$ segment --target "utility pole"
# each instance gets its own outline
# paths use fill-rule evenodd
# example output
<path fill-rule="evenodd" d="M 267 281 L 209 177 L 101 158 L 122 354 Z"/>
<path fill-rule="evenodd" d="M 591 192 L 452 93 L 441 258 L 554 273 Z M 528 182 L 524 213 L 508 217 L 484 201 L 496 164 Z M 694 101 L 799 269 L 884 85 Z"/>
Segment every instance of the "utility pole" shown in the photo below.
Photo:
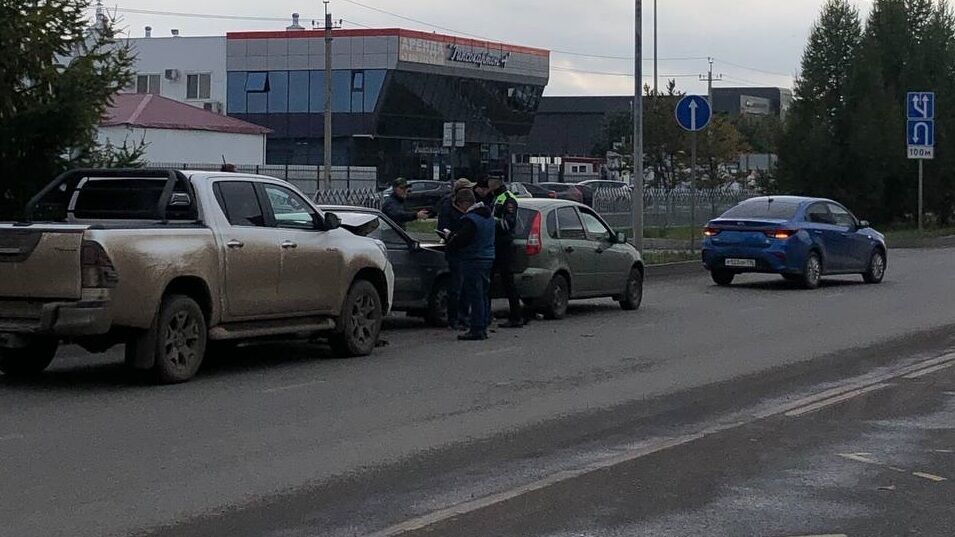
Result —
<path fill-rule="evenodd" d="M 654 0 L 654 15 L 653 22 L 654 44 L 654 49 L 653 53 L 654 59 L 653 69 L 654 73 L 654 81 L 653 86 L 654 94 L 657 95 L 659 90 L 658 83 L 658 23 L 658 7 L 657 0 Z"/>
<path fill-rule="evenodd" d="M 634 78 L 633 123 L 633 167 L 632 216 L 633 244 L 638 251 L 643 251 L 644 217 L 643 136 L 643 121 L 642 78 L 643 74 L 642 63 L 642 0 L 635 0 L 635 55 Z"/>
<path fill-rule="evenodd" d="M 706 81 L 708 84 L 707 97 L 711 107 L 713 107 L 713 81 L 723 81 L 723 76 L 721 73 L 714 78 L 713 69 L 714 60 L 711 56 L 707 58 L 709 66 L 708 74 L 700 75 L 700 81 Z"/>
<path fill-rule="evenodd" d="M 324 0 L 325 12 L 325 86 L 326 93 L 325 97 L 324 118 L 324 167 L 323 180 L 325 189 L 330 189 L 332 182 L 332 137 L 333 135 L 332 124 L 332 46 L 333 42 L 332 33 L 334 26 L 332 22 L 332 16 L 328 10 L 329 0 Z"/>

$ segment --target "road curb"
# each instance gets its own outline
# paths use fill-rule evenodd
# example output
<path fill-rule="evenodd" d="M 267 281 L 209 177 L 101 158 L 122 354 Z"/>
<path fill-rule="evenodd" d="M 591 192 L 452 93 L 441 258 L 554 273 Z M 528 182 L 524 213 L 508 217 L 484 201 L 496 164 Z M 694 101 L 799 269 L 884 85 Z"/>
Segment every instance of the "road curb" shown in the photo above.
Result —
<path fill-rule="evenodd" d="M 669 263 L 647 266 L 647 278 L 664 278 L 668 277 L 690 275 L 703 273 L 704 271 L 701 261 L 697 260 L 692 261 Z"/>

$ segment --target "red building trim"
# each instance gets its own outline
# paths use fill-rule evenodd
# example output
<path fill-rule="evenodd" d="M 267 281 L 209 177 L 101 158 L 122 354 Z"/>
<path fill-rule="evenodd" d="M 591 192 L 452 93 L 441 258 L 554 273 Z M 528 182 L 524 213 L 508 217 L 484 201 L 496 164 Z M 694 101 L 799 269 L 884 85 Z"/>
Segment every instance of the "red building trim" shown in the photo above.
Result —
<path fill-rule="evenodd" d="M 549 57 L 550 52 L 544 49 L 479 40 L 426 32 L 393 28 L 382 29 L 358 29 L 332 30 L 333 38 L 364 37 L 401 37 L 427 40 L 449 44 L 453 44 L 521 54 Z M 324 38 L 325 30 L 299 30 L 295 31 L 230 32 L 226 34 L 227 40 L 270 39 Z"/>

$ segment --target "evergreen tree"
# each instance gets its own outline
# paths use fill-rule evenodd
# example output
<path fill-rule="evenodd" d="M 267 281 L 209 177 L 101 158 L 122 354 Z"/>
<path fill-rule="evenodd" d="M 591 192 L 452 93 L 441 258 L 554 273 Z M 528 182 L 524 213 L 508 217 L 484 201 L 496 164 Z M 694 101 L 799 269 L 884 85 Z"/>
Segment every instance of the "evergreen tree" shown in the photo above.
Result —
<path fill-rule="evenodd" d="M 87 17 L 90 0 L 0 0 L 0 182 L 0 216 L 7 218 L 18 216 L 25 201 L 56 175 L 77 162 L 94 164 L 101 160 L 113 161 L 124 154 L 103 154 L 105 148 L 96 144 L 95 129 L 115 94 L 132 80 L 133 57 L 129 49 L 116 43 L 113 23 L 101 15 L 92 28 Z M 126 152 L 125 157 L 141 156 L 141 148 Z"/>

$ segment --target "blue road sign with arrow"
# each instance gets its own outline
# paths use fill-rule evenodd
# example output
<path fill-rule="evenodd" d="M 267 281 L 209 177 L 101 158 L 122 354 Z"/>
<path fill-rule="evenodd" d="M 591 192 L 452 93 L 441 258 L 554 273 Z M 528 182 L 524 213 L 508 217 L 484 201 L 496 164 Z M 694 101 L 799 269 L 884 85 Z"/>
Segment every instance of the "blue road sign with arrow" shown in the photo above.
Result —
<path fill-rule="evenodd" d="M 906 141 L 908 146 L 908 158 L 923 160 L 934 158 L 935 117 L 936 109 L 934 92 L 909 92 L 906 99 L 907 121 Z"/>
<path fill-rule="evenodd" d="M 678 103 L 675 110 L 675 114 L 678 124 L 685 130 L 692 132 L 700 131 L 706 128 L 712 117 L 712 109 L 709 102 L 705 97 L 693 95 L 686 95 Z"/>
<path fill-rule="evenodd" d="M 909 92 L 907 95 L 907 118 L 911 120 L 931 120 L 935 118 L 935 92 Z"/>

